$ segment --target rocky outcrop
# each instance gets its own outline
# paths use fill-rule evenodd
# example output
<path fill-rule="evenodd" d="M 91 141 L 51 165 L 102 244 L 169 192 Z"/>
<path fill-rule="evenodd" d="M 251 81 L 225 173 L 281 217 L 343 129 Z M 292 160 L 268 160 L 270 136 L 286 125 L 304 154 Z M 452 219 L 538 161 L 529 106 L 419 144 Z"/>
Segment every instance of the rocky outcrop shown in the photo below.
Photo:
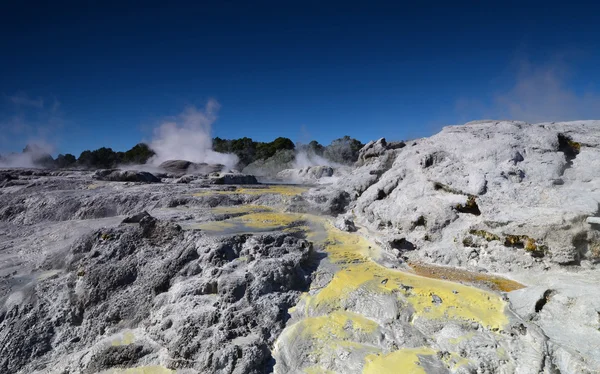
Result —
<path fill-rule="evenodd" d="M 550 123 L 533 125 L 521 122 L 497 122 L 489 121 L 445 128 L 433 137 L 416 141 L 402 148 L 390 149 L 383 139 L 368 144 L 361 150 L 360 165 L 349 178 L 321 193 L 326 195 L 336 188 L 348 192 L 353 199 L 347 208 L 356 214 L 360 222 L 391 236 L 398 235 L 405 237 L 420 249 L 414 255 L 432 262 L 454 265 L 483 267 L 493 271 L 505 271 L 515 267 L 539 267 L 576 264 L 590 259 L 594 235 L 584 220 L 589 216 L 598 215 L 600 198 L 597 188 L 600 184 L 600 171 L 589 166 L 600 159 L 600 134 L 597 122 Z M 460 245 L 463 241 L 469 244 L 474 239 L 471 230 L 481 230 L 496 235 L 499 239 L 483 243 L 483 248 Z"/>
<path fill-rule="evenodd" d="M 219 164 L 195 163 L 190 161 L 182 160 L 169 160 L 160 164 L 159 168 L 173 175 L 178 177 L 187 174 L 209 174 L 215 172 L 219 172 L 223 170 L 224 166 L 225 165 Z"/>
<path fill-rule="evenodd" d="M 245 185 L 250 184 L 258 184 L 256 177 L 252 175 L 243 174 L 239 173 L 221 173 L 210 176 L 209 181 L 214 184 L 220 184 L 218 185 L 227 184 Z"/>
<path fill-rule="evenodd" d="M 536 283 L 553 283 L 545 289 L 560 289 L 547 302 L 548 311 L 538 313 L 542 331 L 550 337 L 551 361 L 562 372 L 595 372 L 600 369 L 600 360 L 590 360 L 589 346 L 600 344 L 600 333 L 591 331 L 600 327 L 595 303 L 585 301 L 576 295 L 597 293 L 591 285 L 569 277 L 564 272 L 585 272 L 588 279 L 600 280 L 596 267 L 599 260 L 600 246 L 598 226 L 590 223 L 588 217 L 600 217 L 600 169 L 591 166 L 600 162 L 600 121 L 530 124 L 522 122 L 483 121 L 459 126 L 446 127 L 440 133 L 429 138 L 417 140 L 400 149 L 388 149 L 382 141 L 370 143 L 361 152 L 358 167 L 351 175 L 332 186 L 310 191 L 312 202 L 324 201 L 344 191 L 352 198 L 345 210 L 354 214 L 357 222 L 376 232 L 381 241 L 390 243 L 389 250 L 409 262 L 421 262 L 466 268 L 478 272 L 491 272 L 508 274 L 533 287 L 520 291 L 527 296 L 513 301 L 519 308 L 528 301 L 539 300 L 531 293 Z M 531 274 L 548 274 L 547 278 L 534 279 Z M 588 343 L 574 343 L 583 334 Z M 560 275 L 562 284 L 549 281 Z M 582 317 L 570 319 L 571 312 Z M 523 319 L 532 318 L 524 312 Z"/>
<path fill-rule="evenodd" d="M 385 138 L 381 138 L 376 141 L 371 141 L 364 146 L 364 147 L 360 149 L 358 159 L 356 163 L 357 166 L 362 166 L 368 163 L 369 159 L 375 158 L 383 155 L 389 150 L 399 149 L 404 147 L 407 145 L 403 142 L 387 142 Z"/>
<path fill-rule="evenodd" d="M 152 365 L 183 372 L 249 373 L 310 371 L 379 372 L 386 368 L 393 372 L 399 366 L 437 372 L 600 373 L 596 347 L 600 346 L 599 290 L 600 236 L 600 169 L 600 121 L 532 124 L 502 121 L 483 121 L 445 128 L 435 136 L 405 143 L 371 142 L 362 149 L 356 168 L 335 175 L 335 183 L 318 185 L 310 189 L 296 186 L 223 186 L 210 183 L 256 183 L 243 173 L 168 175 L 162 184 L 116 183 L 104 178 L 116 171 L 99 171 L 94 181 L 90 172 L 41 173 L 25 170 L 0 172 L 0 307 L 0 371 L 22 373 L 91 373 Z M 173 161 L 172 169 L 187 172 L 192 163 Z"/>
<path fill-rule="evenodd" d="M 38 279 L 19 291 L 19 300 L 13 296 L 3 303 L 0 321 L 0 367 L 2 372 L 74 372 L 91 373 L 119 366 L 135 366 L 149 360 L 162 362 L 163 366 L 174 369 L 189 369 L 195 372 L 221 372 L 266 373 L 272 363 L 270 347 L 286 323 L 287 315 L 282 312 L 293 306 L 310 281 L 312 247 L 307 241 L 285 234 L 273 234 L 224 238 L 208 238 L 199 231 L 182 231 L 178 225 L 158 220 L 145 212 L 126 219 L 120 227 L 98 230 L 77 240 L 63 257 L 64 271 L 53 269 L 53 276 Z"/>
<path fill-rule="evenodd" d="M 162 181 L 152 174 L 148 172 L 143 171 L 127 170 L 99 170 L 94 174 L 94 178 L 99 180 L 108 181 L 131 182 L 154 183 L 159 183 Z"/>

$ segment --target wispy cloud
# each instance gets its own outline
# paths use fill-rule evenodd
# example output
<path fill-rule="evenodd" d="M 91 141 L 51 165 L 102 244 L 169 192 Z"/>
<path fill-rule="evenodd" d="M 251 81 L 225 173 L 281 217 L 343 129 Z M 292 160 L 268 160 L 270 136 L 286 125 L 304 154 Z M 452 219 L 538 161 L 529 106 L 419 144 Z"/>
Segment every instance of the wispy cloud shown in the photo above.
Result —
<path fill-rule="evenodd" d="M 456 102 L 456 111 L 461 120 L 484 119 L 509 119 L 526 121 L 532 123 L 551 121 L 561 121 L 600 118 L 600 94 L 591 87 L 575 87 L 571 74 L 572 70 L 561 59 L 540 65 L 535 65 L 524 59 L 518 66 L 514 80 L 506 90 L 493 92 L 488 101 L 469 97 L 460 98 Z"/>
<path fill-rule="evenodd" d="M 21 107 L 30 107 L 40 109 L 44 109 L 44 99 L 40 97 L 32 98 L 24 92 L 19 92 L 9 96 L 4 95 L 10 102 L 16 106 Z"/>

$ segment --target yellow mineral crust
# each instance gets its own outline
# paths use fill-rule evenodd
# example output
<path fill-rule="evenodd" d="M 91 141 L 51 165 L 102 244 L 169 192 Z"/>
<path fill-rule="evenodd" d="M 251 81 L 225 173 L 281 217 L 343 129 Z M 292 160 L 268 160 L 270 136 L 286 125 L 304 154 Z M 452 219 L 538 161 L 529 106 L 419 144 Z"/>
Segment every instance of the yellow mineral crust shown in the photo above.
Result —
<path fill-rule="evenodd" d="M 335 311 L 326 316 L 313 317 L 304 319 L 297 324 L 295 328 L 297 332 L 301 335 L 322 340 L 334 339 L 343 340 L 347 339 L 352 336 L 361 333 L 366 334 L 370 334 L 377 330 L 379 326 L 376 322 L 369 319 L 359 314 L 346 311 Z"/>
<path fill-rule="evenodd" d="M 328 225 L 327 229 L 329 233 L 326 248 L 330 259 L 341 266 L 341 270 L 336 273 L 330 283 L 317 294 L 306 298 L 306 310 L 308 314 L 318 314 L 344 308 L 349 297 L 357 292 L 364 297 L 377 294 L 390 295 L 397 293 L 404 296 L 413 307 L 417 316 L 434 319 L 446 318 L 478 322 L 489 329 L 502 329 L 508 321 L 504 311 L 506 303 L 496 294 L 472 287 L 442 280 L 428 278 L 384 267 L 372 261 L 369 257 L 377 256 L 367 240 L 356 234 L 341 232 Z M 441 302 L 434 302 L 434 296 L 441 299 Z"/>
<path fill-rule="evenodd" d="M 132 344 L 135 340 L 135 335 L 130 331 L 126 331 L 122 333 L 122 335 L 118 338 L 115 339 L 110 343 L 114 346 L 119 346 Z"/>
<path fill-rule="evenodd" d="M 155 365 L 150 366 L 143 366 L 134 368 L 122 369 L 115 369 L 103 372 L 107 374 L 174 374 L 175 372 L 174 370 L 170 370 L 161 366 Z"/>
<path fill-rule="evenodd" d="M 251 228 L 262 229 L 284 228 L 296 222 L 301 222 L 303 218 L 301 214 L 271 212 L 261 212 L 259 213 L 253 213 L 231 219 L 234 221 L 238 221 Z"/>
<path fill-rule="evenodd" d="M 254 195 L 274 193 L 272 194 L 278 194 L 286 196 L 295 196 L 301 194 L 305 192 L 310 188 L 306 187 L 285 185 L 279 185 L 275 186 L 271 185 L 272 186 L 268 186 L 256 188 L 239 188 L 237 191 L 238 193 Z"/>
<path fill-rule="evenodd" d="M 414 314 L 414 321 L 420 318 L 435 320 L 453 320 L 474 322 L 493 330 L 502 330 L 509 321 L 504 312 L 506 304 L 499 295 L 470 286 L 438 279 L 424 277 L 417 274 L 387 268 L 377 263 L 382 250 L 359 233 L 349 233 L 338 230 L 324 218 L 306 214 L 282 213 L 271 210 L 257 211 L 257 207 L 249 206 L 238 211 L 247 214 L 229 219 L 225 223 L 255 229 L 309 229 L 307 237 L 327 252 L 329 260 L 339 268 L 325 288 L 304 294 L 296 307 L 290 310 L 296 322 L 286 328 L 276 344 L 295 344 L 299 342 L 310 342 L 310 359 L 314 364 L 306 368 L 306 372 L 319 373 L 327 372 L 329 362 L 338 360 L 341 352 L 352 352 L 365 357 L 364 373 L 384 373 L 389 372 L 422 373 L 424 369 L 419 363 L 419 356 L 433 355 L 437 352 L 430 348 L 407 348 L 389 353 L 380 344 L 386 327 L 380 325 L 375 316 L 359 314 L 360 309 L 353 308 L 354 300 L 361 299 L 363 304 L 387 298 L 397 298 L 404 304 L 409 305 Z M 452 352 L 447 366 L 455 367 L 469 363 Z"/>
<path fill-rule="evenodd" d="M 221 194 L 222 195 L 240 194 L 251 195 L 276 194 L 289 197 L 298 195 L 305 192 L 310 188 L 306 187 L 285 185 L 270 185 L 272 186 L 251 187 L 237 188 L 234 190 L 211 190 L 199 192 L 192 195 L 197 196 L 205 196 Z"/>
<path fill-rule="evenodd" d="M 351 352 L 362 352 L 363 356 L 380 352 L 382 350 L 374 345 L 382 338 L 378 323 L 358 314 L 346 311 L 334 311 L 327 316 L 307 317 L 288 327 L 284 333 L 286 337 L 282 339 L 290 343 L 299 340 L 311 342 L 310 357 L 318 364 L 304 370 L 308 373 L 318 373 L 331 372 L 319 364 L 338 360 Z"/>
<path fill-rule="evenodd" d="M 291 226 L 300 226 L 304 221 L 305 217 L 301 214 L 287 213 L 282 213 L 270 211 L 262 211 L 252 212 L 253 206 L 248 205 L 248 214 L 230 218 L 222 221 L 209 221 L 193 225 L 191 227 L 207 231 L 219 233 L 219 232 L 226 233 L 231 230 L 236 228 L 240 231 L 264 231 L 280 229 L 285 229 Z M 242 208 L 239 213 L 243 213 Z"/>
<path fill-rule="evenodd" d="M 426 374 L 426 372 L 419 362 L 419 356 L 428 356 L 435 355 L 437 352 L 429 348 L 409 348 L 405 349 L 401 349 L 384 355 L 380 354 L 367 355 L 363 374 L 381 374 L 392 373 L 415 374 Z"/>
<path fill-rule="evenodd" d="M 311 366 L 313 367 L 306 368 L 304 371 L 304 373 L 309 374 L 338 374 L 333 371 L 327 370 L 322 368 L 318 366 Z"/>
<path fill-rule="evenodd" d="M 242 214 L 262 212 L 269 212 L 274 210 L 270 207 L 258 205 L 235 205 L 233 206 L 218 206 L 212 209 L 212 212 L 216 214 Z"/>

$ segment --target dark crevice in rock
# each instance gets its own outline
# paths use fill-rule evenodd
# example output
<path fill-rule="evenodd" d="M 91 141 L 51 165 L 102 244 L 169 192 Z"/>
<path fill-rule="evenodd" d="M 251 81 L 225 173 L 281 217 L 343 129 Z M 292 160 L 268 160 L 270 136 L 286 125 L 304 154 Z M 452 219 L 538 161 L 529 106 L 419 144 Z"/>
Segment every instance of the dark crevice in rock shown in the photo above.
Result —
<path fill-rule="evenodd" d="M 481 212 L 476 202 L 476 197 L 471 195 L 467 197 L 467 202 L 464 204 L 459 204 L 456 206 L 456 210 L 461 213 L 466 213 L 475 215 L 480 216 Z"/>
<path fill-rule="evenodd" d="M 441 162 L 445 159 L 445 155 L 444 152 L 439 151 L 426 155 L 421 161 L 421 167 L 425 169 L 440 163 Z"/>
<path fill-rule="evenodd" d="M 524 157 L 523 156 L 519 151 L 515 151 L 515 152 L 512 157 L 511 160 L 513 163 L 513 165 L 517 165 L 520 162 L 524 161 Z"/>
<path fill-rule="evenodd" d="M 418 217 L 418 219 L 411 224 L 412 228 L 413 229 L 420 226 L 425 227 L 427 223 L 427 221 L 423 215 L 422 215 Z"/>
<path fill-rule="evenodd" d="M 389 244 L 391 248 L 399 250 L 403 252 L 408 251 L 413 251 L 417 248 L 416 247 L 413 243 L 404 238 L 399 238 L 401 239 L 395 239 L 390 241 Z"/>
<path fill-rule="evenodd" d="M 434 161 L 433 156 L 431 155 L 427 155 L 429 156 L 426 156 L 422 164 L 423 164 L 423 168 L 427 168 L 433 165 Z"/>
<path fill-rule="evenodd" d="M 565 156 L 567 163 L 567 168 L 572 167 L 573 161 L 580 152 L 581 144 L 572 140 L 569 136 L 558 133 L 558 151 L 563 152 Z"/>
<path fill-rule="evenodd" d="M 438 191 L 442 191 L 453 194 L 460 195 L 466 195 L 470 196 L 470 194 L 466 193 L 463 191 L 456 189 L 452 188 L 452 187 L 442 183 L 438 182 L 433 182 L 433 184 L 434 190 Z"/>
<path fill-rule="evenodd" d="M 496 240 L 500 240 L 499 236 L 493 233 L 483 230 L 479 229 L 472 229 L 468 232 L 472 235 L 478 236 L 484 239 L 489 242 L 492 241 Z"/>
<path fill-rule="evenodd" d="M 535 307 L 535 312 L 537 313 L 541 312 L 541 311 L 554 294 L 554 290 L 549 289 L 544 292 L 544 293 L 542 297 L 536 302 Z"/>
<path fill-rule="evenodd" d="M 544 244 L 538 244 L 536 240 L 525 235 L 513 235 L 509 234 L 505 235 L 504 242 L 505 247 L 511 247 L 515 248 L 524 249 L 531 254 L 532 257 L 541 258 L 545 256 L 549 249 Z"/>

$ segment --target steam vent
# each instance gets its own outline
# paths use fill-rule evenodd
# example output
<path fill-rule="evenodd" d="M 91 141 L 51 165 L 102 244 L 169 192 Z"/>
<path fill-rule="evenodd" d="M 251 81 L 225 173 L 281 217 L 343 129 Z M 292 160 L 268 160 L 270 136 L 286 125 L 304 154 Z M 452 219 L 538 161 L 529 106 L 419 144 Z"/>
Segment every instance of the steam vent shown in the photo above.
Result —
<path fill-rule="evenodd" d="M 224 164 L 180 160 L 101 170 L 79 168 L 5 169 L 0 172 L 0 373 L 9 373 L 399 373 L 600 373 L 600 121 L 530 124 L 522 122 L 482 121 L 447 127 L 432 137 L 400 142 L 375 140 L 358 149 L 353 164 L 325 163 L 317 165 L 310 154 L 296 155 L 304 164 L 286 162 L 281 152 L 238 171 Z"/>

